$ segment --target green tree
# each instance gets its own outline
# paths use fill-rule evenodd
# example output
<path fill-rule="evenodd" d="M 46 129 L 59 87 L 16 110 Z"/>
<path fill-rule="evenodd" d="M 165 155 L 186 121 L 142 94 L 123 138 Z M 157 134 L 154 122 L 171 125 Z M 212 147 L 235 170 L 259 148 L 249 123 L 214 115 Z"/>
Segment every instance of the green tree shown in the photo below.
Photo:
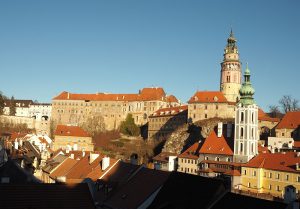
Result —
<path fill-rule="evenodd" d="M 0 90 L 0 115 L 4 114 L 3 113 L 3 110 L 5 106 L 4 104 L 6 102 L 4 101 L 5 97 Z"/>
<path fill-rule="evenodd" d="M 125 120 L 126 121 L 121 122 L 120 128 L 120 132 L 126 135 L 133 136 L 138 136 L 140 133 L 140 129 L 134 122 L 134 118 L 133 120 L 132 114 L 128 114 Z"/>
<path fill-rule="evenodd" d="M 15 116 L 16 112 L 15 100 L 13 96 L 12 95 L 10 102 L 9 110 L 10 108 L 10 114 L 11 116 Z"/>

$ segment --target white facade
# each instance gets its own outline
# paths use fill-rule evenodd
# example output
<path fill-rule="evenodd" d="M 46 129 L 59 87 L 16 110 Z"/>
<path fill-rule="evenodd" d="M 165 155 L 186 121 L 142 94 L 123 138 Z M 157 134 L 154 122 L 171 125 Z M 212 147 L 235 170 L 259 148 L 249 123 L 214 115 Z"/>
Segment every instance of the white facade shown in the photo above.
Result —
<path fill-rule="evenodd" d="M 234 148 L 234 158 L 235 162 L 244 163 L 248 162 L 251 159 L 258 154 L 258 142 L 259 138 L 258 125 L 258 107 L 256 104 L 248 105 L 243 106 L 240 102 L 237 107 L 235 121 L 235 125 Z"/>
<path fill-rule="evenodd" d="M 37 121 L 49 120 L 51 117 L 52 105 L 50 104 L 36 103 L 29 106 L 29 115 L 30 117 L 34 117 Z"/>

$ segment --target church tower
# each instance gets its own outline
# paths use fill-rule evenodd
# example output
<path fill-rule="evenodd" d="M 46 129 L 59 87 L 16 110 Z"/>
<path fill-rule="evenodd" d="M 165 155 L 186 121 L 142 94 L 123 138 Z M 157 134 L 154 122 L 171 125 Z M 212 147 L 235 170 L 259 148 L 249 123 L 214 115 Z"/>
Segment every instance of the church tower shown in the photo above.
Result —
<path fill-rule="evenodd" d="M 258 129 L 258 107 L 255 103 L 253 96 L 255 92 L 251 84 L 250 79 L 250 71 L 247 64 L 244 76 L 244 82 L 239 92 L 241 96 L 241 98 L 237 105 L 236 113 L 235 118 L 235 125 L 234 148 L 234 161 L 241 163 L 246 163 L 253 157 L 258 154 L 258 142 L 259 138 Z"/>
<path fill-rule="evenodd" d="M 230 35 L 227 40 L 227 44 L 224 50 L 224 58 L 222 63 L 221 64 L 221 71 L 220 86 L 220 90 L 224 95 L 228 101 L 233 102 L 237 102 L 239 99 L 239 91 L 241 87 L 241 64 L 239 60 L 239 56 L 238 49 L 236 44 L 236 40 L 233 34 L 232 29 Z"/>

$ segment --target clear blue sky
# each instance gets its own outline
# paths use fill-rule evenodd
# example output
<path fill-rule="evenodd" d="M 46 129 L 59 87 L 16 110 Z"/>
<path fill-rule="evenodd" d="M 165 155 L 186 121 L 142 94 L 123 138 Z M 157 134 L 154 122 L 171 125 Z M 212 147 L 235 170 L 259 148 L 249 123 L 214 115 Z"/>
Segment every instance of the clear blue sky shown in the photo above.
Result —
<path fill-rule="evenodd" d="M 223 56 L 223 50 L 232 25 L 237 40 L 244 71 L 246 61 L 252 73 L 252 81 L 256 91 L 255 98 L 258 104 L 266 110 L 269 104 L 277 104 L 281 96 L 287 94 L 300 100 L 300 0 L 264 1 L 258 0 L 250 1 L 214 0 L 210 1 L 190 0 L 83 0 L 0 0 L 0 69 L 1 75 L 0 90 L 9 97 L 13 95 L 21 99 L 36 99 L 42 102 L 50 102 L 51 98 L 63 91 L 86 93 L 104 92 L 121 93 L 135 93 L 143 87 L 162 86 L 168 94 L 173 94 L 185 102 L 198 90 L 219 90 L 220 66 Z"/>

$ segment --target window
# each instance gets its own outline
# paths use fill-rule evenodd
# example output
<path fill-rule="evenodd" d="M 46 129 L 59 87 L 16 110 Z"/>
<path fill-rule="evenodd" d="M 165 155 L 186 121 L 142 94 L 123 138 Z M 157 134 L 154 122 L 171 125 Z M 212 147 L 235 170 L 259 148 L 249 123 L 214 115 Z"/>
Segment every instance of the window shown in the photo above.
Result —
<path fill-rule="evenodd" d="M 205 105 L 205 110 L 207 110 L 207 105 Z"/>
<path fill-rule="evenodd" d="M 280 187 L 279 184 L 276 188 L 277 191 L 280 191 Z"/>
<path fill-rule="evenodd" d="M 241 112 L 241 122 L 245 121 L 244 120 L 244 114 L 245 113 Z"/>
<path fill-rule="evenodd" d="M 285 179 L 288 181 L 289 179 L 289 174 L 288 176 L 287 174 Z"/>
<path fill-rule="evenodd" d="M 248 188 L 252 187 L 251 186 L 251 183 L 249 181 L 248 183 Z"/>
<path fill-rule="evenodd" d="M 227 161 L 227 162 L 231 162 L 231 160 L 228 156 Z"/>
<path fill-rule="evenodd" d="M 282 136 L 284 136 L 284 133 L 282 133 Z"/>
<path fill-rule="evenodd" d="M 266 177 L 266 172 L 264 172 L 264 177 Z"/>
<path fill-rule="evenodd" d="M 205 118 L 207 118 L 207 114 L 205 114 Z"/>
<path fill-rule="evenodd" d="M 244 129 L 242 127 L 240 130 L 241 134 L 240 132 L 240 135 L 242 139 L 244 135 Z"/>
<path fill-rule="evenodd" d="M 252 122 L 254 122 L 254 113 L 252 113 Z"/>
<path fill-rule="evenodd" d="M 270 171 L 269 176 L 269 178 L 272 178 L 272 173 Z"/>
<path fill-rule="evenodd" d="M 300 182 L 300 176 L 298 176 L 297 179 L 298 182 Z"/>
<path fill-rule="evenodd" d="M 272 190 L 272 185 L 270 183 L 269 188 L 269 190 Z"/>
<path fill-rule="evenodd" d="M 278 173 L 277 172 L 276 179 L 279 179 L 280 178 L 280 174 Z"/>
<path fill-rule="evenodd" d="M 208 157 L 206 155 L 205 160 L 208 160 Z"/>
<path fill-rule="evenodd" d="M 242 154 L 243 150 L 243 143 L 240 143 L 240 151 Z"/>
<path fill-rule="evenodd" d="M 218 110 L 218 105 L 216 105 L 216 110 Z"/>
<path fill-rule="evenodd" d="M 196 105 L 194 105 L 194 111 L 196 109 Z"/>
<path fill-rule="evenodd" d="M 256 171 L 253 171 L 253 176 L 256 176 Z"/>

